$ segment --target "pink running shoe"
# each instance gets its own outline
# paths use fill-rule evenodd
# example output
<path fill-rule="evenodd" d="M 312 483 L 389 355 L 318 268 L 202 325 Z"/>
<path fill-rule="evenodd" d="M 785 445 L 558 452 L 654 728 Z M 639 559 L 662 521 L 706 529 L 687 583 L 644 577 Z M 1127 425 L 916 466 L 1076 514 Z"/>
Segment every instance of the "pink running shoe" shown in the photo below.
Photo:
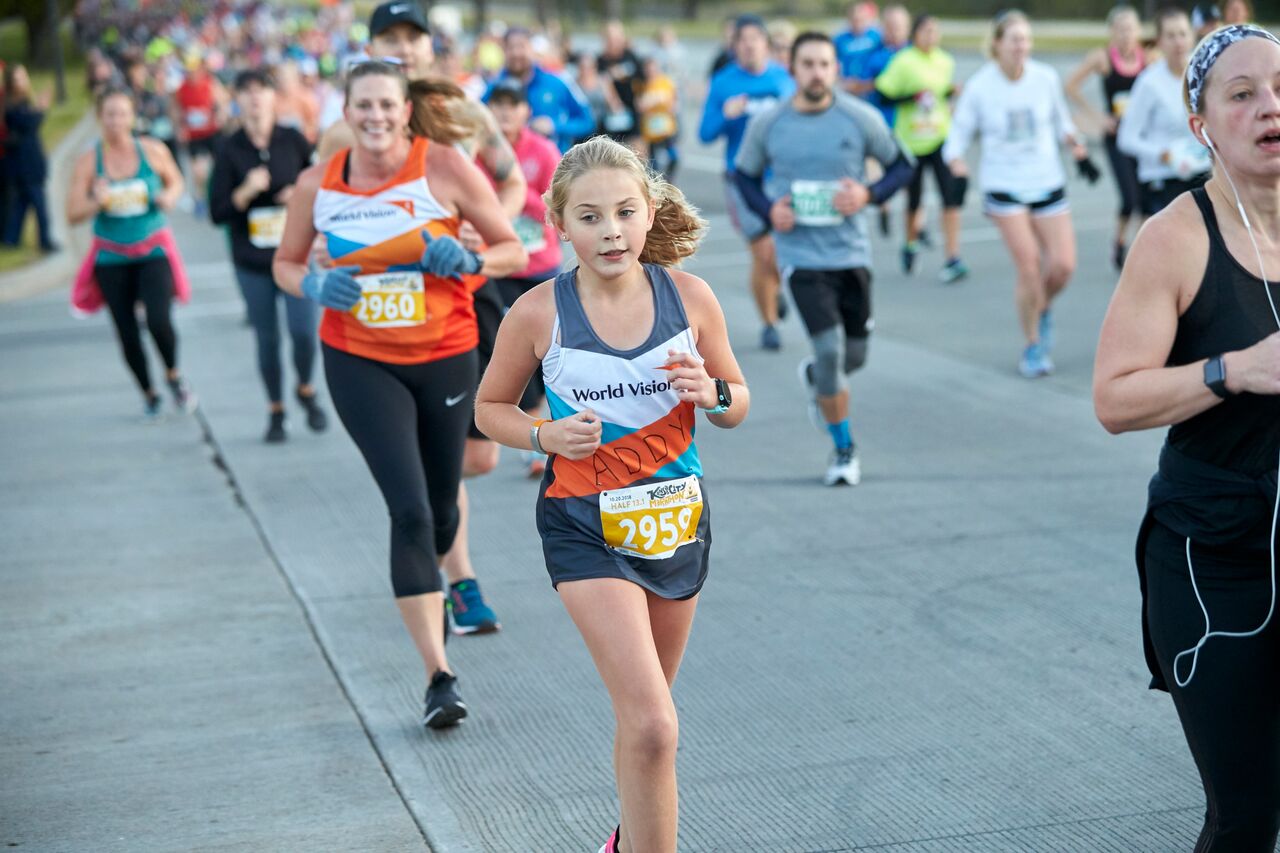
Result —
<path fill-rule="evenodd" d="M 620 826 L 618 826 L 608 840 L 600 849 L 597 853 L 619 853 L 619 840 Z"/>

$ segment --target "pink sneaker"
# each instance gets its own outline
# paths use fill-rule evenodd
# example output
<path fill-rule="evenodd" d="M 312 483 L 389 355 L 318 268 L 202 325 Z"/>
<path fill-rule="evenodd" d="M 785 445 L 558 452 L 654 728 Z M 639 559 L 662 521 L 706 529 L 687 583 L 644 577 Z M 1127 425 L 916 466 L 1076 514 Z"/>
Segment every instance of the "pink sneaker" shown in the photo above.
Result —
<path fill-rule="evenodd" d="M 619 840 L 620 826 L 618 826 L 608 840 L 600 849 L 597 853 L 619 853 Z"/>

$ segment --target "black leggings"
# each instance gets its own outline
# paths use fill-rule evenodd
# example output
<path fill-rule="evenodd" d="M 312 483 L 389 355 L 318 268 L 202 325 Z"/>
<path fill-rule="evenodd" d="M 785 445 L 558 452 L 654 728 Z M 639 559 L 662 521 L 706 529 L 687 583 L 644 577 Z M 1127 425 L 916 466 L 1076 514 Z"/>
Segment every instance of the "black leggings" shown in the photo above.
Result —
<path fill-rule="evenodd" d="M 1193 679 L 1186 688 L 1178 688 L 1173 672 L 1174 656 L 1195 645 L 1204 631 L 1204 618 L 1191 585 L 1186 562 L 1185 539 L 1156 523 L 1148 541 L 1145 557 L 1147 577 L 1147 621 L 1160 666 L 1169 688 L 1206 793 L 1206 818 L 1194 853 L 1273 853 L 1280 828 L 1280 694 L 1274 682 L 1280 669 L 1280 628 L 1275 619 L 1261 635 L 1246 639 L 1218 637 L 1210 640 L 1201 650 Z M 1269 553 L 1265 550 L 1240 553 L 1193 544 L 1192 555 L 1196 581 L 1215 630 L 1251 631 L 1263 622 L 1271 599 Z M 1192 655 L 1180 659 L 1177 674 L 1186 679 Z"/>
<path fill-rule="evenodd" d="M 390 519 L 391 582 L 396 598 L 438 592 L 442 589 L 437 557 L 451 549 L 459 524 L 457 501 L 467 429 L 471 419 L 478 372 L 476 351 L 436 361 L 406 365 L 384 363 L 352 355 L 325 345 L 322 352 L 331 400 L 343 424 L 364 457 L 386 503 Z"/>
<path fill-rule="evenodd" d="M 299 385 L 310 385 L 315 358 L 317 315 L 316 304 L 310 300 L 286 294 L 278 288 L 269 272 L 250 269 L 236 265 L 235 272 L 257 340 L 257 357 L 259 370 L 270 403 L 280 403 L 282 399 L 283 372 L 281 363 L 278 306 L 282 300 L 285 308 L 286 324 L 292 344 L 293 361 Z"/>
<path fill-rule="evenodd" d="M 510 309 L 518 298 L 548 278 L 554 275 L 553 271 L 545 276 L 537 276 L 527 279 L 496 279 L 492 282 L 497 285 L 506 308 Z M 537 369 L 534 373 L 522 394 L 519 404 L 520 408 L 527 412 L 536 410 L 540 407 L 545 396 L 545 386 L 541 369 Z"/>
<path fill-rule="evenodd" d="M 942 158 L 941 147 L 932 152 L 917 156 L 915 168 L 908 189 L 908 211 L 915 212 L 921 208 L 923 193 L 924 173 L 927 168 L 933 172 L 941 196 L 944 209 L 962 208 L 967 188 L 967 179 L 956 178 Z"/>
<path fill-rule="evenodd" d="M 177 339 L 171 316 L 172 295 L 174 286 L 170 264 L 167 258 L 160 257 L 132 263 L 95 265 L 94 274 L 113 320 L 124 358 L 140 387 L 148 395 L 154 393 L 137 319 L 136 304 L 140 300 L 145 307 L 146 325 L 166 368 L 172 370 L 177 367 Z"/>
<path fill-rule="evenodd" d="M 1105 145 L 1110 167 L 1120 195 L 1119 216 L 1128 218 L 1141 210 L 1141 191 L 1137 173 L 1138 165 L 1136 158 L 1127 155 L 1120 151 L 1116 138 L 1109 135 L 1105 137 Z"/>

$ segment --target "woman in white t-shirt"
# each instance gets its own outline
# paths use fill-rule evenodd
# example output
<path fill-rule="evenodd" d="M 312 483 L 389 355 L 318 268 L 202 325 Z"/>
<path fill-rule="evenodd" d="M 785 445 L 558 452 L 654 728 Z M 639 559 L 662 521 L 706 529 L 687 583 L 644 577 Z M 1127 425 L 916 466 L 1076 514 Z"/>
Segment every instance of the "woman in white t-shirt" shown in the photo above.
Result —
<path fill-rule="evenodd" d="M 968 168 L 963 156 L 976 134 L 982 145 L 979 185 L 984 197 L 984 210 L 997 225 L 1017 271 L 1015 300 L 1025 343 L 1018 369 L 1024 377 L 1035 378 L 1052 372 L 1053 325 L 1050 310 L 1052 301 L 1066 286 L 1076 266 L 1075 238 L 1065 194 L 1066 177 L 1060 147 L 1066 144 L 1077 161 L 1088 156 L 1069 115 L 1058 74 L 1051 67 L 1030 58 L 1032 43 L 1030 23 L 1024 14 L 1014 11 L 995 18 L 989 61 L 968 80 L 957 103 L 943 156 L 954 175 L 967 178 Z"/>
<path fill-rule="evenodd" d="M 1209 176 L 1211 167 L 1208 151 L 1192 134 L 1183 100 L 1183 77 L 1194 42 L 1190 19 L 1184 11 L 1170 8 L 1160 13 L 1156 19 L 1157 46 L 1164 57 L 1143 71 L 1134 83 L 1128 107 L 1119 126 L 1117 142 L 1122 152 L 1137 158 L 1143 212 L 1149 216 L 1161 211 L 1180 194 L 1203 184 Z"/>

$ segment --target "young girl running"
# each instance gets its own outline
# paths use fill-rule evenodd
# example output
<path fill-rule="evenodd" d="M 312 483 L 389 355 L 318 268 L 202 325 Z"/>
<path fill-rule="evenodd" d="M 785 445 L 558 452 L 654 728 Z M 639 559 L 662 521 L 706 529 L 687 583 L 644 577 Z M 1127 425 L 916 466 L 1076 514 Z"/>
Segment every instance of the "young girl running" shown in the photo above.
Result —
<path fill-rule="evenodd" d="M 682 658 L 708 562 L 711 541 L 709 513 L 694 436 L 697 409 L 705 410 L 711 423 L 726 429 L 741 424 L 749 409 L 749 394 L 728 340 L 723 313 L 708 284 L 695 276 L 668 268 L 694 253 L 706 225 L 677 189 L 650 172 L 633 150 L 600 136 L 572 148 L 559 164 L 547 196 L 548 216 L 563 241 L 571 242 L 581 265 L 534 288 L 517 301 L 504 320 L 477 398 L 477 422 L 483 431 L 501 444 L 551 454 L 536 508 L 549 576 L 585 641 L 610 694 L 617 721 L 614 758 L 623 819 L 601 851 L 669 853 L 677 848 L 677 795 L 675 764 L 678 726 L 670 689 Z M 519 400 L 532 374 L 541 369 L 553 420 L 534 419 L 519 408 Z"/>

